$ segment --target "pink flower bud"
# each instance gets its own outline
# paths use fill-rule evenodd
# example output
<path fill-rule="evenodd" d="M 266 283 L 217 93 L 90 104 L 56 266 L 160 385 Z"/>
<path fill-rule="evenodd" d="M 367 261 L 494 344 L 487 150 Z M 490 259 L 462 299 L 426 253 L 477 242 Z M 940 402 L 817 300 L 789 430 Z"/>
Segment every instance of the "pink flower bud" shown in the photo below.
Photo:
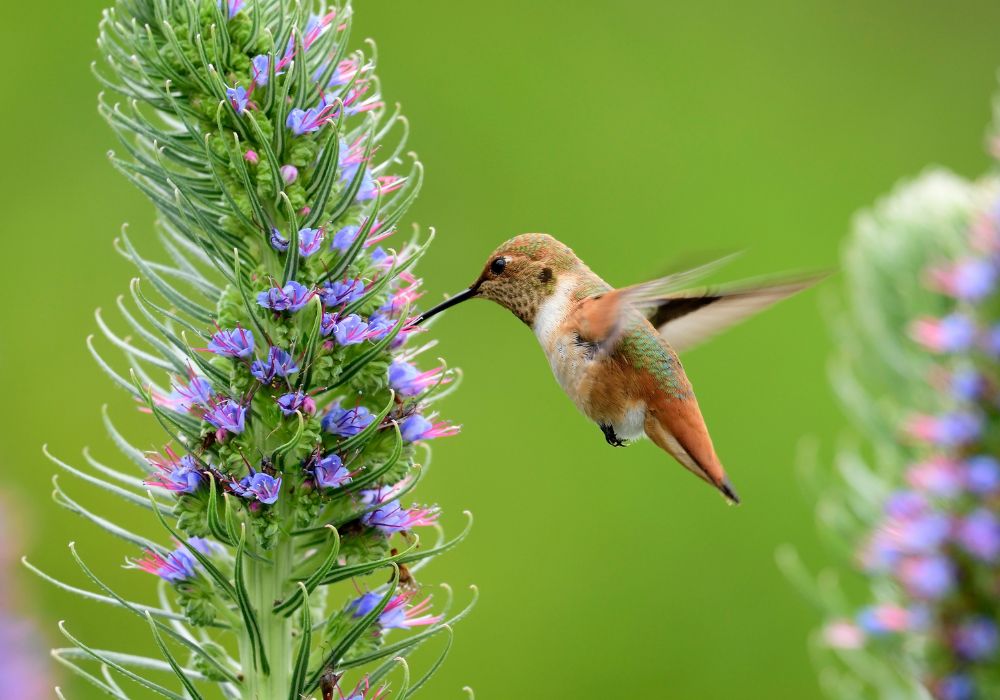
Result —
<path fill-rule="evenodd" d="M 245 160 L 251 164 L 256 165 L 259 161 L 259 156 L 255 151 L 251 150 L 247 150 L 244 156 Z"/>
<path fill-rule="evenodd" d="M 280 168 L 280 171 L 282 178 L 286 184 L 292 184 L 298 178 L 298 171 L 296 167 L 292 165 L 285 165 Z"/>

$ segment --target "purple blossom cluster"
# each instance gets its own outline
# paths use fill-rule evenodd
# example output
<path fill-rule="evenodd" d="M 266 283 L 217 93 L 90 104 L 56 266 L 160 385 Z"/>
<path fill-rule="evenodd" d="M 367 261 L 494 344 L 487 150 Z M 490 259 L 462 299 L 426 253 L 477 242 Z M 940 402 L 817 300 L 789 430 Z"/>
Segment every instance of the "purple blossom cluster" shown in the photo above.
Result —
<path fill-rule="evenodd" d="M 939 359 L 930 380 L 943 393 L 943 412 L 911 415 L 901 427 L 919 457 L 905 469 L 905 487 L 893 492 L 884 503 L 881 522 L 865 543 L 858 558 L 868 574 L 893 581 L 894 598 L 861 610 L 854 620 L 839 619 L 826 628 L 826 641 L 842 649 L 858 649 L 870 638 L 918 639 L 930 649 L 924 684 L 938 700 L 971 700 L 990 697 L 1000 681 L 989 669 L 1000 669 L 1000 633 L 996 603 L 1000 595 L 1000 472 L 995 440 L 1000 399 L 996 378 L 1000 350 L 995 302 L 1000 281 L 1000 213 L 991 213 L 973 223 L 971 252 L 955 261 L 932 266 L 925 275 L 928 287 L 951 301 L 952 310 L 942 317 L 917 319 L 911 326 L 912 339 Z"/>

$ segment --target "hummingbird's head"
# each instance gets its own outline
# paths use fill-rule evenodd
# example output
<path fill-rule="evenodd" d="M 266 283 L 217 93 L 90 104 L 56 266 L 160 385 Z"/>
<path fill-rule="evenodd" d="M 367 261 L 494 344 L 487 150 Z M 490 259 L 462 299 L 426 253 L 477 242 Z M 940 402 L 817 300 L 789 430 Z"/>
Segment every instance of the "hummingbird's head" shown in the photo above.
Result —
<path fill-rule="evenodd" d="M 470 287 L 421 315 L 417 322 L 421 322 L 445 309 L 471 298 L 483 298 L 492 300 L 510 310 L 523 321 L 530 325 L 541 302 L 554 291 L 560 276 L 572 271 L 581 263 L 570 248 L 547 234 L 530 233 L 520 235 L 503 243 L 488 258 L 479 277 Z"/>

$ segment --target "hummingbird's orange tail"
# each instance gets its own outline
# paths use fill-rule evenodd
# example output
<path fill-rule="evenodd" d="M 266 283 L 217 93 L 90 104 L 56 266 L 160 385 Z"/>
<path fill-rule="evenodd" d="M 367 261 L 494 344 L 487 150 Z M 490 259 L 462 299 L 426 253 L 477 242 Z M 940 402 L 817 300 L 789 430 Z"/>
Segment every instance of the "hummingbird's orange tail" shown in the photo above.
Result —
<path fill-rule="evenodd" d="M 655 407 L 648 406 L 644 432 L 656 445 L 675 458 L 679 463 L 697 476 L 718 489 L 730 504 L 739 504 L 740 500 L 716 454 L 696 400 L 692 397 L 685 399 L 669 399 L 663 396 Z"/>

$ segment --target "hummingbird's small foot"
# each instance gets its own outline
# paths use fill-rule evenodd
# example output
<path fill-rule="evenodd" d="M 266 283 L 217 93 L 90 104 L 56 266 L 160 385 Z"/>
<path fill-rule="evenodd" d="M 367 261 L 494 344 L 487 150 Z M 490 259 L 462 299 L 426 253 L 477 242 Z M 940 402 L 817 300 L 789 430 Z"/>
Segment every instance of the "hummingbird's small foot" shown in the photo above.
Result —
<path fill-rule="evenodd" d="M 622 447 L 626 446 L 626 442 L 620 439 L 616 434 L 612 425 L 599 424 L 608 444 L 617 447 Z"/>

